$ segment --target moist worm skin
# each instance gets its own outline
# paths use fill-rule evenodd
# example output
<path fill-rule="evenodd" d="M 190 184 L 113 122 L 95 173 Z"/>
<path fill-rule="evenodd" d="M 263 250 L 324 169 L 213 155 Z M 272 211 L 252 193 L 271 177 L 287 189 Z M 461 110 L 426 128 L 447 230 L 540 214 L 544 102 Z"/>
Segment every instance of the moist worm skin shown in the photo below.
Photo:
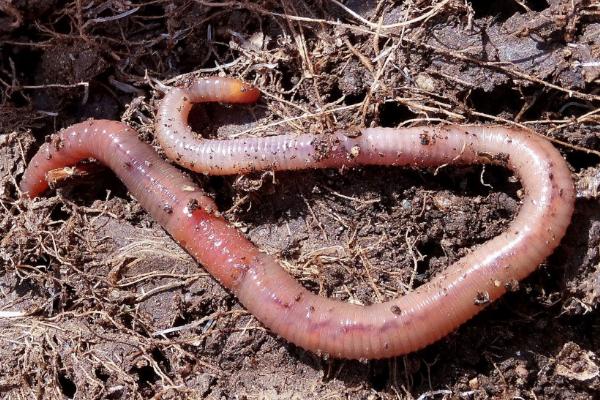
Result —
<path fill-rule="evenodd" d="M 130 192 L 157 221 L 224 286 L 231 290 L 251 313 L 272 331 L 303 348 L 336 357 L 374 359 L 400 355 L 420 349 L 448 334 L 503 294 L 517 281 L 529 275 L 556 248 L 569 225 L 574 205 L 574 188 L 569 169 L 557 150 L 544 139 L 520 131 L 499 127 L 467 126 L 424 127 L 401 129 L 372 128 L 363 130 L 358 137 L 351 138 L 339 133 L 320 139 L 306 135 L 292 137 L 284 136 L 239 141 L 250 143 L 251 158 L 232 159 L 249 151 L 242 144 L 227 140 L 211 161 L 211 169 L 230 162 L 227 172 L 245 171 L 263 167 L 277 169 L 348 167 L 360 165 L 390 165 L 424 167 L 481 163 L 501 164 L 513 170 L 521 180 L 525 194 L 520 211 L 504 233 L 478 247 L 428 282 L 410 293 L 385 303 L 360 306 L 318 296 L 306 290 L 281 267 L 274 258 L 261 252 L 239 232 L 218 215 L 214 202 L 188 178 L 160 158 L 149 145 L 140 142 L 132 129 L 121 123 L 110 121 L 88 121 L 77 124 L 54 135 L 33 158 L 21 181 L 21 190 L 34 198 L 46 189 L 45 172 L 92 157 L 109 166 L 125 184 Z"/>

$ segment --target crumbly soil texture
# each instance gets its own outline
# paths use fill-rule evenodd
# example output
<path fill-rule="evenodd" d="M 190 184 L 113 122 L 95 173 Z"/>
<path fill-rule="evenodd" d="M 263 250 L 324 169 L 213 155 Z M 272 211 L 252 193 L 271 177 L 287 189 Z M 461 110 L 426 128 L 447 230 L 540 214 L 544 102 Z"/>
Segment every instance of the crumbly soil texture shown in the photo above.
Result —
<path fill-rule="evenodd" d="M 600 202 L 600 3 L 592 0 L 406 0 L 124 1 L 0 0 L 0 394 L 9 399 L 180 399 L 594 399 L 600 392 Z M 18 183 L 28 161 L 51 132 L 88 118 L 118 119 L 137 129 L 141 140 L 154 144 L 155 111 L 166 86 L 180 85 L 198 76 L 232 75 L 257 85 L 264 94 L 257 105 L 237 107 L 214 104 L 195 107 L 190 120 L 195 130 L 208 137 L 253 136 L 304 132 L 325 133 L 368 126 L 394 127 L 446 123 L 518 125 L 553 140 L 571 166 L 579 193 L 573 222 L 559 249 L 532 275 L 451 335 L 415 354 L 378 361 L 332 359 L 304 351 L 269 332 L 154 222 L 110 171 L 92 163 L 83 173 L 62 180 L 56 189 L 33 201 L 20 198 Z M 502 232 L 521 206 L 519 181 L 503 168 L 474 166 L 436 170 L 381 168 L 264 173 L 227 177 L 194 176 L 216 200 L 225 217 L 263 250 L 276 256 L 290 273 L 312 292 L 360 305 L 381 302 L 412 291 L 478 245 Z"/>

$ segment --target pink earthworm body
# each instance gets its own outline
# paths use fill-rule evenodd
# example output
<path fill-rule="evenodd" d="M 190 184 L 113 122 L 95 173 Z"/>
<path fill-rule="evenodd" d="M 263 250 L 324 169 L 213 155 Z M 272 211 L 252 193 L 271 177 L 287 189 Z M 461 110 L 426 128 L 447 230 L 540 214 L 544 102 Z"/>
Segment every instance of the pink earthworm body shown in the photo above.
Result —
<path fill-rule="evenodd" d="M 109 166 L 125 184 L 130 192 L 159 223 L 223 285 L 233 292 L 244 306 L 273 332 L 305 349 L 339 358 L 374 359 L 400 355 L 423 348 L 454 330 L 504 293 L 517 281 L 526 277 L 556 248 L 569 225 L 574 206 L 574 188 L 569 169 L 558 151 L 544 139 L 521 131 L 500 127 L 468 126 L 421 127 L 402 129 L 369 128 L 352 138 L 338 132 L 330 136 L 295 135 L 215 141 L 194 139 L 185 119 L 192 103 L 204 101 L 254 102 L 259 91 L 234 79 L 211 78 L 200 80 L 185 89 L 173 89 L 165 96 L 158 114 L 157 135 L 167 154 L 182 165 L 208 174 L 231 174 L 263 169 L 341 168 L 362 165 L 384 165 L 422 167 L 483 163 L 504 165 L 514 171 L 521 180 L 525 194 L 519 213 L 504 233 L 482 245 L 412 292 L 387 302 L 365 306 L 350 304 L 318 296 L 308 291 L 289 275 L 274 258 L 261 252 L 239 232 L 220 217 L 212 200 L 189 179 L 159 157 L 149 145 L 140 142 L 132 129 L 119 122 L 97 120 L 78 123 L 58 133 L 35 154 L 22 179 L 21 189 L 32 198 L 47 189 L 45 173 L 52 169 L 66 166 L 91 157 Z"/>

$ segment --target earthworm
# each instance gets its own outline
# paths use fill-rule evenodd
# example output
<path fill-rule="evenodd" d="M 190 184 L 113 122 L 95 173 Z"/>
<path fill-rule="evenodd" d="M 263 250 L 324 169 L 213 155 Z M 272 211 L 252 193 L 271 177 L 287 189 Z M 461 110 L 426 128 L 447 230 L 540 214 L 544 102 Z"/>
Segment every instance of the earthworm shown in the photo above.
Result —
<path fill-rule="evenodd" d="M 30 197 L 36 197 L 47 188 L 44 173 L 92 157 L 109 166 L 125 184 L 130 192 L 153 217 L 260 321 L 273 332 L 305 349 L 339 358 L 374 359 L 405 354 L 422 348 L 442 338 L 479 312 L 532 272 L 557 247 L 569 224 L 574 207 L 574 187 L 569 169 L 560 154 L 550 143 L 535 135 L 506 127 L 462 126 L 417 127 L 404 129 L 368 128 L 349 136 L 341 132 L 319 137 L 304 135 L 186 143 L 173 135 L 183 133 L 189 141 L 191 133 L 185 123 L 190 101 L 246 101 L 258 97 L 253 88 L 221 78 L 194 83 L 189 89 L 175 89 L 167 95 L 159 112 L 158 133 L 172 142 L 166 154 L 175 154 L 181 164 L 199 167 L 202 172 L 226 174 L 261 169 L 337 168 L 370 165 L 429 167 L 482 163 L 502 165 L 512 170 L 521 180 L 524 193 L 520 210 L 505 232 L 480 246 L 413 291 L 387 302 L 362 306 L 315 295 L 303 287 L 284 270 L 273 257 L 263 253 L 220 216 L 212 199 L 173 166 L 162 160 L 149 145 L 139 141 L 134 130 L 119 122 L 107 121 L 87 121 L 72 126 L 54 135 L 34 156 L 21 181 L 21 190 Z M 187 154 L 200 158 L 185 161 Z"/>

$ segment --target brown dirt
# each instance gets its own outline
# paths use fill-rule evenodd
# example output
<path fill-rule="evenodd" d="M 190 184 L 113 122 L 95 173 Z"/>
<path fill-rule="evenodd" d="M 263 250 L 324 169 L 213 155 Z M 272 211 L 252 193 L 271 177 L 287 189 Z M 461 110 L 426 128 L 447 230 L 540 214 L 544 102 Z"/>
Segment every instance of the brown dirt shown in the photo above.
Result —
<path fill-rule="evenodd" d="M 599 394 L 600 208 L 598 197 L 600 174 L 600 8 L 596 2 L 580 0 L 468 1 L 407 1 L 345 1 L 356 17 L 332 0 L 235 2 L 172 1 L 132 2 L 4 0 L 0 2 L 0 263 L 0 310 L 25 312 L 22 318 L 0 318 L 0 389 L 7 398 L 207 398 L 288 399 L 311 398 L 392 399 L 592 399 Z M 168 83 L 223 72 L 257 84 L 266 93 L 259 105 L 227 110 L 217 104 L 196 109 L 193 124 L 224 136 L 232 133 L 261 134 L 283 131 L 329 132 L 340 127 L 412 125 L 438 121 L 521 124 L 554 139 L 574 169 L 580 191 L 573 223 L 562 245 L 536 273 L 455 333 L 422 351 L 390 360 L 359 362 L 320 359 L 270 334 L 153 222 L 109 171 L 102 170 L 86 180 L 72 183 L 34 202 L 19 200 L 16 185 L 27 161 L 48 133 L 88 117 L 120 119 L 139 129 L 143 140 L 152 141 L 153 112 L 160 97 L 158 82 Z M 230 220 L 262 248 L 275 255 L 307 288 L 325 295 L 365 304 L 389 299 L 414 288 L 477 245 L 499 233 L 518 209 L 518 185 L 501 169 L 476 167 L 433 172 L 367 167 L 351 171 L 313 171 L 220 178 L 198 177 Z M 380 26 L 418 19 L 402 27 Z"/>

